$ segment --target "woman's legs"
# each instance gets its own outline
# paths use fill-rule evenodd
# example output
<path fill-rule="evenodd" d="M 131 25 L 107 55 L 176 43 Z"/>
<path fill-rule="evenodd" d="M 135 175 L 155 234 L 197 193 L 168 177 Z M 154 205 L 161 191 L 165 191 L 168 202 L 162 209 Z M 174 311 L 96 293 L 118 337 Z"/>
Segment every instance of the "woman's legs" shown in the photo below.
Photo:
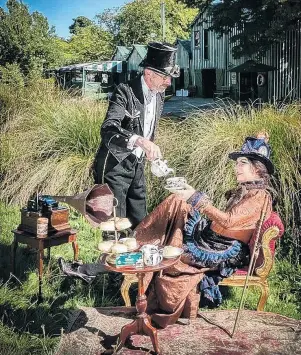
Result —
<path fill-rule="evenodd" d="M 135 229 L 136 237 L 139 244 L 148 244 L 157 243 L 161 245 L 171 245 L 179 247 L 182 247 L 183 239 L 183 230 L 190 207 L 186 202 L 174 195 L 171 195 L 158 206 L 147 216 L 143 220 Z M 107 272 L 102 264 L 98 263 L 85 264 L 81 265 L 77 263 L 67 263 L 60 257 L 59 264 L 60 268 L 66 275 L 80 278 L 88 282 L 93 281 L 97 274 Z M 145 287 L 146 289 L 152 277 L 152 273 L 148 273 L 145 278 Z"/>
<path fill-rule="evenodd" d="M 148 215 L 141 222 L 134 231 L 135 232 L 137 241 L 141 244 L 152 244 L 154 243 L 162 245 L 170 245 L 178 247 L 182 247 L 183 241 L 183 229 L 187 219 L 187 215 L 191 208 L 192 207 L 175 195 L 171 195 L 160 204 Z"/>

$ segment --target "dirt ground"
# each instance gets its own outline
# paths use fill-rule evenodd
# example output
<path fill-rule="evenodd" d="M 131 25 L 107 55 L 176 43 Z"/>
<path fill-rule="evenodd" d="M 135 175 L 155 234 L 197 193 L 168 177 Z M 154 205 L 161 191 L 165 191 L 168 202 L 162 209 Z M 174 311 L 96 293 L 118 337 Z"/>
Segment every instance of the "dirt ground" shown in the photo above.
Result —
<path fill-rule="evenodd" d="M 201 354 L 208 355 L 296 355 L 301 354 L 301 321 L 292 319 L 272 313 L 251 311 L 242 311 L 238 328 L 233 337 L 229 336 L 232 332 L 236 311 L 233 311 L 214 311 L 202 312 L 198 318 L 186 324 L 187 320 L 180 321 L 174 325 L 158 330 L 158 338 L 160 354 L 167 355 Z M 128 309 L 121 307 L 113 309 L 99 308 L 85 308 L 84 308 L 74 314 L 70 321 L 69 329 L 62 337 L 56 355 L 90 355 L 113 354 L 117 344 L 119 332 L 122 326 L 132 321 L 134 308 Z M 142 335 L 133 335 L 128 340 L 125 346 L 117 353 L 121 355 L 132 355 L 155 354 L 149 337 Z"/>

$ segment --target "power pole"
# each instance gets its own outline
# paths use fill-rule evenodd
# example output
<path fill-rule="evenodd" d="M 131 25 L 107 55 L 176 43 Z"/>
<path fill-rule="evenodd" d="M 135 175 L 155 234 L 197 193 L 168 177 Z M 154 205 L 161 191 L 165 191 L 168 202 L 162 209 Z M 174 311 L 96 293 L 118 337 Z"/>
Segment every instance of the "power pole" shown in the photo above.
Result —
<path fill-rule="evenodd" d="M 165 4 L 163 0 L 161 3 L 161 20 L 162 36 L 162 42 L 165 42 Z"/>

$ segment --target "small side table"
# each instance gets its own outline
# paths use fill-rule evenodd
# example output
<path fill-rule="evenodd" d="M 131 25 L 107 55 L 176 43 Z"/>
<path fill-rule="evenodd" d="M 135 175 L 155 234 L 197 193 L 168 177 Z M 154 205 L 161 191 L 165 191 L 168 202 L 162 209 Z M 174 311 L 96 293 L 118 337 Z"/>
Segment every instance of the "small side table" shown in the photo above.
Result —
<path fill-rule="evenodd" d="M 16 229 L 12 231 L 14 235 L 14 240 L 11 247 L 12 247 L 11 261 L 12 267 L 12 273 L 15 273 L 15 266 L 16 252 L 18 245 L 18 243 L 25 244 L 37 250 L 37 260 L 39 280 L 39 300 L 43 299 L 42 298 L 42 281 L 43 269 L 44 249 L 48 248 L 48 258 L 50 258 L 50 249 L 52 246 L 56 246 L 67 243 L 71 243 L 74 251 L 74 260 L 77 261 L 78 259 L 78 254 L 79 250 L 77 242 L 77 230 L 71 229 L 56 232 L 50 235 L 45 238 L 36 238 L 36 236 L 27 232 Z"/>
<path fill-rule="evenodd" d="M 107 270 L 115 272 L 131 274 L 136 274 L 138 281 L 138 295 L 136 301 L 136 305 L 137 315 L 135 320 L 131 323 L 126 325 L 121 329 L 119 345 L 118 343 L 117 347 L 116 352 L 120 350 L 123 346 L 127 338 L 133 334 L 137 334 L 146 335 L 150 336 L 154 349 L 157 354 L 160 354 L 157 336 L 157 329 L 151 325 L 151 321 L 150 316 L 146 313 L 147 305 L 147 300 L 143 284 L 143 280 L 146 273 L 151 272 L 155 272 L 163 270 L 170 267 L 180 260 L 180 256 L 176 258 L 172 259 L 165 259 L 159 264 L 155 266 L 151 267 L 146 266 L 142 268 L 128 267 L 117 267 L 106 262 L 106 254 L 101 261 Z"/>

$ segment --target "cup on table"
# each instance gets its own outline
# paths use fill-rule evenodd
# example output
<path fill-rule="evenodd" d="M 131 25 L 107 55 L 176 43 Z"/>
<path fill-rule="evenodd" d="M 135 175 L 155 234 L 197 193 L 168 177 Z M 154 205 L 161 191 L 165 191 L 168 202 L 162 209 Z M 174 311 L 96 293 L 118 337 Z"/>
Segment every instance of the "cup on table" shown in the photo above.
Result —
<path fill-rule="evenodd" d="M 147 244 L 143 246 L 142 246 L 141 250 L 143 255 L 143 261 L 146 266 L 155 266 L 159 264 L 163 259 L 162 251 L 160 251 L 156 245 L 151 244 Z"/>

